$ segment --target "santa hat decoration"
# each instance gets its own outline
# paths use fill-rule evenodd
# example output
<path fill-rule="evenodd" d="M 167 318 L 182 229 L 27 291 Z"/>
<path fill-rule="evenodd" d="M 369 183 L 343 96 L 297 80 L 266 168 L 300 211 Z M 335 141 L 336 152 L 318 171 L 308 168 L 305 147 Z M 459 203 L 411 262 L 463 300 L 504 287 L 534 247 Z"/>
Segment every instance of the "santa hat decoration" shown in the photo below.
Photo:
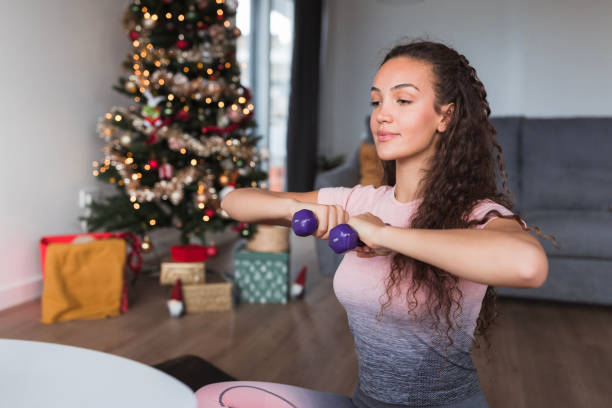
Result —
<path fill-rule="evenodd" d="M 307 267 L 305 265 L 301 270 L 298 276 L 295 281 L 292 285 L 291 290 L 291 294 L 292 298 L 297 298 L 301 299 L 304 295 L 305 283 Z"/>
<path fill-rule="evenodd" d="M 180 279 L 177 279 L 173 287 L 170 299 L 166 302 L 171 316 L 174 317 L 178 317 L 182 315 L 184 311 L 184 306 L 182 294 L 182 287 Z"/>

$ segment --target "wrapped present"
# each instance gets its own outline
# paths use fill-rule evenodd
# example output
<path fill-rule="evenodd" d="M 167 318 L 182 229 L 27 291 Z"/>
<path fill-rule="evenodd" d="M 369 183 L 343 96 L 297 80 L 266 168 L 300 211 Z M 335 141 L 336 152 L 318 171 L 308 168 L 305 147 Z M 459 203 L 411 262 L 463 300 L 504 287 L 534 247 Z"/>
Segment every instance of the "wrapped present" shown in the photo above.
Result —
<path fill-rule="evenodd" d="M 184 285 L 182 289 L 183 295 L 183 299 L 187 313 L 200 313 L 210 311 L 227 311 L 232 309 L 233 301 L 232 290 L 233 286 L 231 282 L 228 282 L 214 274 L 208 274 L 206 278 L 207 283 L 203 284 L 194 284 Z"/>
<path fill-rule="evenodd" d="M 127 256 L 124 262 L 134 275 L 139 275 L 141 270 L 142 262 L 142 256 L 140 250 L 140 240 L 135 234 L 124 232 L 106 232 L 102 233 L 95 233 L 73 234 L 46 236 L 42 237 L 39 243 L 41 262 L 41 269 L 43 281 L 43 292 L 44 290 L 48 249 L 57 244 L 68 244 L 75 245 L 100 240 L 118 238 L 124 240 L 128 245 Z M 121 303 L 121 312 L 128 312 L 128 296 L 126 280 L 124 275 Z"/>
<path fill-rule="evenodd" d="M 289 251 L 289 228 L 284 226 L 260 224 L 257 227 L 257 232 L 247 241 L 246 248 L 251 251 L 256 252 L 272 252 L 281 253 Z"/>
<path fill-rule="evenodd" d="M 160 285 L 174 285 L 177 279 L 179 279 L 183 285 L 192 284 L 201 284 L 205 282 L 205 264 L 202 262 L 162 262 L 161 268 L 160 281 Z"/>
<path fill-rule="evenodd" d="M 207 247 L 200 245 L 194 245 L 188 244 L 186 245 L 177 245 L 171 246 L 170 251 L 171 257 L 173 261 L 178 262 L 203 262 L 207 260 L 208 256 Z"/>
<path fill-rule="evenodd" d="M 124 287 L 124 267 L 126 259 L 126 241 L 116 238 L 108 238 L 79 243 L 57 243 L 49 245 L 45 252 L 45 275 L 43 281 L 43 291 L 41 299 L 41 322 L 50 323 L 79 319 L 94 319 L 120 315 Z"/>
<path fill-rule="evenodd" d="M 235 283 L 240 302 L 255 303 L 287 303 L 288 298 L 289 252 L 255 252 L 240 248 L 235 254 Z"/>

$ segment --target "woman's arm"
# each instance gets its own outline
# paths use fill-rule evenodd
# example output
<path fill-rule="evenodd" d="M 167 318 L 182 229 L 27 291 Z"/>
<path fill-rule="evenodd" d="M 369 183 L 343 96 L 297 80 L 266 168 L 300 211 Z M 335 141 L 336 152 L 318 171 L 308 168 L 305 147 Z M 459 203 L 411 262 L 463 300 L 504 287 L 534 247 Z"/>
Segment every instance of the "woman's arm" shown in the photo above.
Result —
<path fill-rule="evenodd" d="M 257 188 L 241 188 L 232 191 L 225 196 L 221 203 L 221 208 L 227 212 L 231 218 L 242 222 L 253 223 L 261 223 L 291 227 L 293 214 L 302 209 L 309 209 L 314 213 L 319 224 L 313 235 L 321 239 L 328 239 L 328 231 L 337 225 L 348 221 L 349 215 L 340 205 L 328 205 L 318 204 L 318 190 L 303 193 L 283 192 L 274 192 Z"/>
<path fill-rule="evenodd" d="M 469 229 L 457 229 L 439 230 L 400 228 L 387 226 L 382 226 L 373 241 L 374 246 L 381 246 L 433 265 L 457 276 L 477 282 L 490 285 L 523 288 L 532 288 L 541 286 L 545 282 L 548 272 L 548 261 L 545 253 L 537 240 L 521 229 L 517 222 L 499 219 L 491 221 L 483 230 Z M 515 227 L 509 228 L 513 223 Z"/>
<path fill-rule="evenodd" d="M 225 196 L 221 203 L 221 208 L 227 212 L 231 218 L 242 222 L 253 223 L 262 223 L 286 226 L 290 227 L 294 208 L 298 200 L 289 193 L 285 193 L 273 192 L 257 188 L 241 188 L 232 191 Z M 303 198 L 312 200 L 313 195 L 316 204 L 316 190 L 311 195 Z"/>

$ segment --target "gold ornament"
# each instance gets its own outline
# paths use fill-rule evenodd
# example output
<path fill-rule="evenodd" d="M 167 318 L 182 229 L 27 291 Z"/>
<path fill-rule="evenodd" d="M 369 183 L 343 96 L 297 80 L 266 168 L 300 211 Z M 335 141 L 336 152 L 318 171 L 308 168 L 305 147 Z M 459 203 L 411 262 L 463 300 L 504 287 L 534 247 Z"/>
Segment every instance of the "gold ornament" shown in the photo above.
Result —
<path fill-rule="evenodd" d="M 229 179 L 227 175 L 225 174 L 223 174 L 219 176 L 219 181 L 220 185 L 225 186 L 229 183 Z"/>
<path fill-rule="evenodd" d="M 137 87 L 135 83 L 130 81 L 127 81 L 125 84 L 125 88 L 127 92 L 131 93 L 135 93 L 137 91 Z"/>
<path fill-rule="evenodd" d="M 151 251 L 152 249 L 152 244 L 150 240 L 149 236 L 144 236 L 143 240 L 141 244 L 141 249 L 143 253 L 147 253 Z"/>
<path fill-rule="evenodd" d="M 120 141 L 123 146 L 129 146 L 131 142 L 131 134 L 128 132 L 127 132 L 120 137 Z"/>

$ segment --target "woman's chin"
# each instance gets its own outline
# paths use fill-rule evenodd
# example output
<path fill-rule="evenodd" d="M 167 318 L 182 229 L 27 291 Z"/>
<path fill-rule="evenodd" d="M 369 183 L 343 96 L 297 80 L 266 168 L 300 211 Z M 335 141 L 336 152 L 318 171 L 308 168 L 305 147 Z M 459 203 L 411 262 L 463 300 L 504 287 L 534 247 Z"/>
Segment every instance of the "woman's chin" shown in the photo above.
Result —
<path fill-rule="evenodd" d="M 393 152 L 387 152 L 378 150 L 377 154 L 380 160 L 387 161 L 397 160 L 397 155 Z"/>

